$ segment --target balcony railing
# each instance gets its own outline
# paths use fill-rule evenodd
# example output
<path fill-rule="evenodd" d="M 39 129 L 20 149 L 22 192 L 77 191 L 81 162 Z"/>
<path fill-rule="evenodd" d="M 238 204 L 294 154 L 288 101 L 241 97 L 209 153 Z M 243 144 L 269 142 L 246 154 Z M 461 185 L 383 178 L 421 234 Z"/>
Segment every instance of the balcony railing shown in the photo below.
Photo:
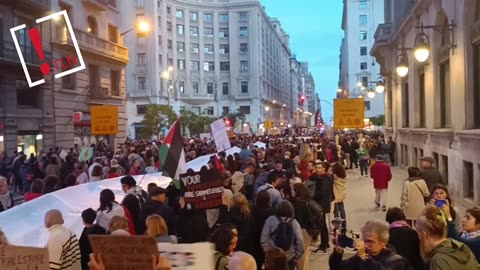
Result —
<path fill-rule="evenodd" d="M 80 48 L 102 56 L 106 56 L 120 61 L 126 63 L 128 62 L 128 49 L 125 47 L 110 41 L 103 39 L 99 37 L 77 29 L 74 29 L 75 36 Z M 57 42 L 64 44 L 68 44 L 72 45 L 71 38 L 65 33 L 59 35 Z"/>
<path fill-rule="evenodd" d="M 84 4 L 96 9 L 100 11 L 104 11 L 111 7 L 115 9 L 116 9 L 116 4 L 115 0 L 83 0 Z M 119 0 L 122 1 L 124 0 Z"/>
<path fill-rule="evenodd" d="M 46 11 L 50 10 L 50 0 L 14 0 L 16 1 L 10 0 L 0 0 L 0 3 L 5 3 L 8 5 L 14 6 L 26 12 L 26 11 L 36 13 L 34 14 L 39 14 Z"/>
<path fill-rule="evenodd" d="M 0 59 L 5 59 L 21 63 L 20 62 L 20 58 L 13 42 L 9 41 L 0 42 Z M 41 61 L 38 55 L 33 47 L 28 47 L 20 45 L 21 51 L 26 64 L 40 65 Z M 51 53 L 44 50 L 45 62 L 51 62 L 51 57 L 52 59 Z"/>

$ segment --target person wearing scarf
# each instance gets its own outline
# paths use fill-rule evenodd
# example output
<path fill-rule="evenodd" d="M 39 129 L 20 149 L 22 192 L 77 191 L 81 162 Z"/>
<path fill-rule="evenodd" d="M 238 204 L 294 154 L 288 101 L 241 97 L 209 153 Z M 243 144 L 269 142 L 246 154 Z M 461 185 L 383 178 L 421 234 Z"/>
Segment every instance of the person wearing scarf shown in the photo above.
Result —
<path fill-rule="evenodd" d="M 137 185 L 136 181 L 132 176 L 128 175 L 129 176 L 122 177 L 120 181 L 122 185 L 122 188 L 126 195 L 125 196 L 121 204 L 127 208 L 132 217 L 135 227 L 136 232 L 139 233 L 141 226 L 140 222 L 142 222 L 139 217 L 140 210 L 148 197 L 145 191 L 143 191 L 141 187 Z"/>
<path fill-rule="evenodd" d="M 425 270 L 425 265 L 420 255 L 419 240 L 418 236 L 415 230 L 411 228 L 409 224 L 406 220 L 406 217 L 404 212 L 401 208 L 397 207 L 392 207 L 394 208 L 389 208 L 386 214 L 386 221 L 390 224 L 389 233 L 390 235 L 388 244 L 394 248 L 398 254 L 407 260 L 409 267 L 408 269 L 421 270 Z"/>
<path fill-rule="evenodd" d="M 474 207 L 466 210 L 462 223 L 462 228 L 463 232 L 458 232 L 456 228 L 456 223 L 454 222 L 448 206 L 448 200 L 447 203 L 443 208 L 446 217 L 448 221 L 448 237 L 463 243 L 471 249 L 475 256 L 478 262 L 480 262 L 480 207 Z"/>
<path fill-rule="evenodd" d="M 1 212 L 8 209 L 13 207 L 14 205 L 13 194 L 9 192 L 8 187 L 7 179 L 5 177 L 1 176 L 0 177 L 0 212 Z"/>

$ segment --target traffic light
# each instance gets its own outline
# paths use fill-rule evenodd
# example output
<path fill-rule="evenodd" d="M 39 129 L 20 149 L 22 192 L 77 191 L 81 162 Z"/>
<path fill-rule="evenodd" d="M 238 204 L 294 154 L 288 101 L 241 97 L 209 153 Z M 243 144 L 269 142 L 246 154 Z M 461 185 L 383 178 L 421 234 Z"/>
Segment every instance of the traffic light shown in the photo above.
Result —
<path fill-rule="evenodd" d="M 301 95 L 300 98 L 300 103 L 303 105 L 305 101 L 305 95 Z"/>

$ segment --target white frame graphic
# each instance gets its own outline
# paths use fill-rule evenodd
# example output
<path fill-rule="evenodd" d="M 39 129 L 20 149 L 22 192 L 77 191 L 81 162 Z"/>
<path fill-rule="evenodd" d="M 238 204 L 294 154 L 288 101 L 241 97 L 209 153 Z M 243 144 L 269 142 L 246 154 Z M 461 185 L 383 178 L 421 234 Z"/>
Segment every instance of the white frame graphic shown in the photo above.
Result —
<path fill-rule="evenodd" d="M 86 68 L 83 58 L 80 51 L 78 43 L 74 34 L 74 32 L 66 10 L 63 10 L 38 19 L 36 21 L 37 24 L 45 21 L 53 19 L 59 16 L 63 16 L 65 20 L 68 30 L 70 36 L 77 55 L 80 63 L 80 66 L 54 75 L 55 79 L 61 78 L 62 77 L 84 69 Z M 27 27 L 23 24 L 12 28 L 10 30 L 14 44 L 20 59 L 21 64 L 28 82 L 29 86 L 32 87 L 45 83 L 45 80 L 43 79 L 33 82 L 32 81 L 29 73 L 15 33 L 16 32 Z"/>

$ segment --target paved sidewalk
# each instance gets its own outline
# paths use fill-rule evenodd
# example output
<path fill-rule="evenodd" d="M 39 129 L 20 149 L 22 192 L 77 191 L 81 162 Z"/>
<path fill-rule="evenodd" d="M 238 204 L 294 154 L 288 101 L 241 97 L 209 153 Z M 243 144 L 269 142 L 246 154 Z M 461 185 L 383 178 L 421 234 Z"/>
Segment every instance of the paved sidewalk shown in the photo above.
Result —
<path fill-rule="evenodd" d="M 374 200 L 375 195 L 372 180 L 370 177 L 361 176 L 358 169 L 354 169 L 352 170 L 347 170 L 347 177 L 349 181 L 347 188 L 347 198 L 345 202 L 345 206 L 347 214 L 347 224 L 348 230 L 359 231 L 364 222 L 370 219 L 385 219 L 385 212 L 381 211 L 381 209 L 377 209 Z M 390 182 L 388 192 L 388 207 L 399 206 L 403 182 L 408 176 L 406 171 L 397 167 L 393 167 L 392 170 L 393 178 Z M 310 269 L 328 269 L 328 258 L 332 251 L 332 247 L 326 254 L 310 254 Z M 354 254 L 349 252 L 345 254 Z"/>

